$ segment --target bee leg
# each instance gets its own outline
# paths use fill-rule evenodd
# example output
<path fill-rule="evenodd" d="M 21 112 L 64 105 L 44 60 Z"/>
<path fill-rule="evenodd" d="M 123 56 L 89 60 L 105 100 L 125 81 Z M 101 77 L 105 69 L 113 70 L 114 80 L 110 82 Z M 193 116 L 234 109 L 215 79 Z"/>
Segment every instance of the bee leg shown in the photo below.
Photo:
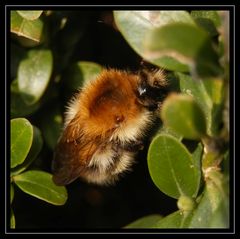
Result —
<path fill-rule="evenodd" d="M 137 141 L 132 141 L 128 143 L 123 146 L 124 150 L 131 152 L 136 152 L 140 150 L 143 150 L 144 146 L 144 145 L 143 141 L 139 140 L 135 140 Z"/>
<path fill-rule="evenodd" d="M 112 144 L 112 148 L 114 152 L 114 159 L 118 159 L 122 154 L 123 148 L 122 149 L 121 145 L 119 141 L 117 141 Z"/>
<path fill-rule="evenodd" d="M 136 140 L 134 141 L 133 141 L 123 144 L 117 141 L 112 144 L 112 148 L 114 152 L 113 158 L 114 162 L 115 162 L 119 161 L 122 156 L 123 156 L 124 152 L 137 153 L 139 151 L 144 149 L 144 142 L 140 140 Z"/>
<path fill-rule="evenodd" d="M 139 140 L 134 140 L 136 141 L 132 141 L 122 144 L 121 142 L 117 141 L 116 141 L 112 144 L 112 148 L 116 154 L 116 155 L 121 156 L 122 152 L 125 151 L 132 152 L 136 152 L 143 149 L 144 148 L 144 144 L 143 141 Z"/>

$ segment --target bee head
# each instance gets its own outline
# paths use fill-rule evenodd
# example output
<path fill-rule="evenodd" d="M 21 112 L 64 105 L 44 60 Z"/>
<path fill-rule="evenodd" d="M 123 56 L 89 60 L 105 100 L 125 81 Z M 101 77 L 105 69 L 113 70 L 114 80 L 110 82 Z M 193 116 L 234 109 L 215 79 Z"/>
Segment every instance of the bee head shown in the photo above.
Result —
<path fill-rule="evenodd" d="M 147 70 L 149 69 L 144 69 L 139 72 L 139 82 L 137 96 L 139 100 L 140 103 L 145 106 L 151 110 L 156 110 L 167 95 L 168 91 L 168 85 L 165 74 L 164 74 L 163 70 L 156 68 L 158 69 L 153 69 Z"/>

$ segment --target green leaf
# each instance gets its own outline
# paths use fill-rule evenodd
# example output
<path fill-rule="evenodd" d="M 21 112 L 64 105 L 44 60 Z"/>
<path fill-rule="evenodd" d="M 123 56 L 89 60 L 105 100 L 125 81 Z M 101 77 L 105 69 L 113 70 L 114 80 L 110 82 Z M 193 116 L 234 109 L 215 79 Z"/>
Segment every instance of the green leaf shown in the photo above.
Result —
<path fill-rule="evenodd" d="M 192 73 L 200 75 L 204 77 L 214 75 L 218 75 L 222 72 L 218 61 L 218 57 L 217 53 L 214 49 L 210 38 L 208 34 L 203 29 L 191 24 L 178 22 L 169 24 L 162 27 L 151 30 L 145 37 L 145 43 L 144 47 L 147 57 L 152 60 L 167 56 L 172 57 L 177 60 L 181 63 L 189 66 Z"/>
<path fill-rule="evenodd" d="M 162 219 L 162 216 L 155 214 L 151 215 L 150 215 L 140 218 L 124 227 L 125 228 L 157 228 L 156 225 L 157 222 Z"/>
<path fill-rule="evenodd" d="M 19 174 L 28 168 L 30 164 L 34 161 L 41 150 L 42 148 L 43 142 L 40 130 L 36 127 L 34 125 L 33 130 L 33 139 L 31 148 L 27 156 L 27 157 L 23 163 L 19 165 L 12 169 L 11 170 L 11 176 L 13 176 Z"/>
<path fill-rule="evenodd" d="M 10 203 L 12 204 L 14 197 L 14 187 L 12 183 L 11 182 L 10 191 Z"/>
<path fill-rule="evenodd" d="M 215 178 L 211 178 L 211 174 L 206 183 L 206 187 L 203 193 L 203 197 L 201 199 L 197 208 L 194 212 L 193 216 L 189 225 L 190 228 L 229 228 L 229 196 L 225 180 L 223 176 L 218 172 L 213 172 Z"/>
<path fill-rule="evenodd" d="M 11 229 L 15 229 L 15 223 L 16 225 L 15 221 L 15 217 L 12 209 L 11 207 L 10 218 L 10 227 Z"/>
<path fill-rule="evenodd" d="M 212 102 L 212 103 L 217 105 L 221 104 L 221 103 L 223 99 L 223 83 L 224 83 L 222 79 L 218 78 L 206 78 L 208 79 L 204 79 L 203 84 L 205 88 L 207 93 L 209 96 Z"/>
<path fill-rule="evenodd" d="M 11 11 L 11 32 L 17 34 L 18 36 L 22 36 L 30 39 L 37 42 L 40 42 L 42 34 L 43 28 L 43 22 L 39 19 L 33 20 L 31 21 L 21 17 L 17 12 L 18 11 Z"/>
<path fill-rule="evenodd" d="M 199 50 L 203 45 L 207 39 L 207 35 L 204 31 L 200 29 L 195 26 L 181 23 L 176 23 L 172 24 L 169 24 L 160 28 L 153 30 L 150 34 L 150 38 L 147 38 L 146 44 L 149 46 L 150 50 L 169 51 L 173 51 L 183 55 L 182 58 L 184 62 L 184 57 L 193 57 L 197 56 Z M 180 61 L 182 59 L 179 56 Z"/>
<path fill-rule="evenodd" d="M 38 18 L 39 18 L 43 11 L 38 10 L 36 11 L 31 11 L 28 10 L 24 11 L 17 11 L 18 14 L 22 17 L 28 20 L 34 20 Z"/>
<path fill-rule="evenodd" d="M 207 133 L 211 136 L 217 134 L 217 131 L 219 128 L 221 116 L 220 116 L 222 108 L 223 90 L 223 81 L 219 78 L 206 78 L 203 80 L 195 80 L 191 77 L 185 74 L 179 73 L 175 73 L 175 76 L 179 81 L 180 88 L 183 93 L 193 96 L 201 108 L 204 112 L 206 120 L 207 126 Z"/>
<path fill-rule="evenodd" d="M 52 204 L 57 205 L 64 205 L 67 199 L 67 192 L 65 187 L 63 186 L 57 186 L 53 183 L 52 179 L 52 175 L 46 172 L 35 170 L 31 170 L 33 171 L 28 171 L 13 177 L 14 181 L 19 188 L 26 193 L 31 195 L 37 198 L 45 201 Z"/>
<path fill-rule="evenodd" d="M 18 72 L 18 84 L 19 90 L 24 100 L 27 104 L 31 105 L 37 102 L 43 94 L 46 89 L 49 82 L 50 78 L 52 72 L 53 62 L 52 54 L 50 50 L 42 50 L 30 50 L 26 59 L 21 61 Z"/>
<path fill-rule="evenodd" d="M 81 61 L 72 65 L 65 74 L 63 78 L 66 79 L 64 83 L 67 85 L 68 89 L 73 90 L 79 89 L 83 84 L 85 82 L 96 78 L 100 73 L 102 69 L 102 66 L 93 62 Z"/>
<path fill-rule="evenodd" d="M 191 11 L 191 15 L 195 20 L 200 18 L 203 19 L 207 19 L 211 21 L 214 25 L 215 27 L 219 27 L 221 24 L 221 19 L 217 11 L 198 11 L 194 10 L 196 11 Z"/>
<path fill-rule="evenodd" d="M 146 53 L 145 46 L 145 39 L 146 35 L 148 35 L 150 31 L 158 27 L 163 27 L 171 23 L 178 22 L 189 23 L 187 24 L 195 25 L 195 24 L 189 13 L 185 11 L 114 11 L 114 18 L 117 26 L 120 31 L 126 40 L 133 49 L 141 56 L 145 59 L 166 69 L 171 70 L 184 71 L 182 72 L 188 71 L 188 66 L 180 62 L 176 59 L 171 56 L 166 56 L 154 58 L 150 55 Z"/>
<path fill-rule="evenodd" d="M 224 102 L 223 98 L 225 93 L 224 84 L 223 80 L 218 78 L 212 78 L 208 79 L 205 79 L 203 82 L 205 87 L 208 94 L 211 99 L 212 103 L 211 110 L 211 126 L 208 134 L 211 136 L 219 135 L 219 131 L 221 130 L 222 118 L 223 106 Z"/>
<path fill-rule="evenodd" d="M 174 137 L 180 141 L 181 141 L 183 137 L 181 137 L 183 136 L 177 133 L 173 130 L 165 125 L 164 125 L 158 130 L 157 134 L 164 134 L 169 135 Z"/>
<path fill-rule="evenodd" d="M 187 228 L 190 220 L 191 220 L 192 215 L 191 213 L 185 214 L 184 213 L 180 211 L 177 211 L 173 213 L 160 220 L 157 224 L 157 228 Z"/>
<path fill-rule="evenodd" d="M 10 101 L 11 107 L 11 117 L 15 118 L 16 117 L 24 117 L 32 114 L 38 110 L 40 106 L 41 105 L 39 101 L 32 105 L 30 105 L 26 104 L 21 95 L 18 88 L 18 83 L 17 79 L 13 81 L 12 80 L 11 87 L 11 103 Z"/>
<path fill-rule="evenodd" d="M 208 19 L 202 18 L 196 18 L 195 20 L 197 24 L 207 32 L 208 32 L 209 36 L 211 37 L 215 37 L 219 34 L 216 28 L 212 22 Z"/>
<path fill-rule="evenodd" d="M 151 178 L 157 187 L 163 192 L 169 196 L 177 199 L 182 195 L 191 197 L 195 197 L 197 193 L 199 185 L 198 186 L 199 182 L 197 169 L 194 164 L 191 155 L 188 151 L 183 144 L 182 144 L 175 138 L 171 136 L 165 135 L 157 135 L 151 143 L 149 148 L 148 155 L 148 166 Z"/>
<path fill-rule="evenodd" d="M 162 68 L 165 69 L 172 71 L 187 72 L 189 72 L 189 66 L 188 68 L 187 64 L 184 64 L 179 61 L 171 56 L 162 56 L 152 59 L 152 56 L 146 54 L 145 59 L 148 59 L 148 61 L 153 63 Z"/>
<path fill-rule="evenodd" d="M 204 81 L 200 80 L 194 80 L 192 77 L 185 74 L 179 73 L 175 73 L 175 76 L 179 79 L 179 83 L 182 94 L 183 93 L 194 97 L 194 98 L 204 112 L 207 125 L 207 132 L 210 136 L 211 134 L 211 130 L 212 120 L 211 113 L 212 105 L 212 101 L 208 94 L 204 84 L 205 80 Z"/>
<path fill-rule="evenodd" d="M 205 135 L 206 131 L 206 127 L 205 116 L 203 112 L 197 103 L 193 99 L 193 98 L 187 95 L 178 94 L 178 95 L 174 94 L 169 97 L 164 101 L 161 112 L 161 117 L 165 125 L 171 128 L 178 133 L 189 139 L 198 139 Z"/>
<path fill-rule="evenodd" d="M 11 168 L 13 168 L 22 163 L 23 163 L 31 147 L 33 139 L 33 128 L 31 124 L 27 119 L 21 118 L 11 119 Z"/>
<path fill-rule="evenodd" d="M 219 205 L 217 209 L 216 209 L 212 215 L 212 218 L 210 222 L 210 228 L 229 228 L 229 210 L 228 212 L 229 204 L 229 200 L 226 201 L 228 202 L 225 202 L 222 200 Z"/>

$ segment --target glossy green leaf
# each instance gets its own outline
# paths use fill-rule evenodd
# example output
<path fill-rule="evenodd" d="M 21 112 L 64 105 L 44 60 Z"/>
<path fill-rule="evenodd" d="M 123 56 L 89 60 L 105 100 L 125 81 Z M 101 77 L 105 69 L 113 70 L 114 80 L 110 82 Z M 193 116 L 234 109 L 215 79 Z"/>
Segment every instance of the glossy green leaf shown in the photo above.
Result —
<path fill-rule="evenodd" d="M 157 134 L 166 134 L 174 137 L 180 141 L 181 141 L 183 137 L 182 136 L 182 135 L 177 133 L 172 129 L 168 127 L 165 125 L 164 125 L 158 130 Z"/>
<path fill-rule="evenodd" d="M 201 18 L 202 19 L 207 19 L 211 21 L 215 26 L 215 27 L 219 27 L 221 24 L 221 19 L 217 11 L 209 11 L 203 10 L 199 11 L 197 10 L 193 10 L 195 11 L 191 11 L 191 16 L 195 19 Z"/>
<path fill-rule="evenodd" d="M 11 229 L 15 229 L 15 225 L 16 225 L 15 221 L 15 217 L 12 209 L 11 207 L 10 216 L 10 227 Z"/>
<path fill-rule="evenodd" d="M 33 138 L 33 128 L 31 124 L 27 119 L 23 118 L 17 118 L 11 120 L 11 168 L 13 168 L 22 163 L 23 163 L 28 154 L 32 144 Z"/>
<path fill-rule="evenodd" d="M 211 37 L 214 37 L 218 35 L 219 34 L 217 28 L 218 27 L 221 25 L 221 21 L 220 17 L 217 12 L 218 11 L 191 11 L 191 15 L 197 24 L 201 27 L 207 32 L 208 32 Z"/>
<path fill-rule="evenodd" d="M 179 198 L 182 194 L 191 197 L 195 197 L 197 193 L 199 185 L 198 186 L 199 182 L 197 169 L 194 164 L 191 155 L 188 151 L 183 144 L 182 144 L 175 138 L 171 136 L 167 135 L 157 135 L 151 143 L 148 153 L 148 166 L 151 178 L 157 187 L 163 192 L 169 196 L 175 198 Z"/>
<path fill-rule="evenodd" d="M 208 79 L 204 79 L 203 83 L 207 93 L 209 96 L 212 102 L 212 103 L 217 105 L 221 104 L 221 103 L 223 99 L 223 83 L 224 83 L 222 79 L 218 78 L 206 78 Z"/>
<path fill-rule="evenodd" d="M 217 209 L 216 209 L 212 215 L 212 218 L 209 225 L 210 228 L 229 228 L 229 223 L 230 225 L 229 219 L 230 221 L 229 214 L 229 210 L 228 212 L 229 205 L 229 201 L 228 198 L 226 202 L 225 202 L 222 200 L 219 205 Z"/>
<path fill-rule="evenodd" d="M 18 88 L 18 82 L 17 80 L 13 80 L 11 84 L 11 100 L 10 104 L 11 108 L 11 117 L 15 118 L 16 117 L 24 117 L 32 114 L 38 110 L 40 106 L 41 105 L 39 101 L 32 105 L 30 105 L 26 104 L 21 95 Z"/>
<path fill-rule="evenodd" d="M 65 82 L 63 82 L 67 85 L 68 89 L 73 90 L 79 89 L 83 84 L 85 82 L 94 79 L 98 76 L 102 69 L 101 65 L 97 64 L 98 63 L 84 61 L 80 61 L 72 65 L 65 74 L 63 78 L 64 78 Z"/>
<path fill-rule="evenodd" d="M 14 181 L 19 188 L 26 193 L 31 195 L 37 198 L 45 201 L 52 204 L 57 205 L 64 205 L 67 199 L 67 192 L 65 187 L 63 186 L 56 186 L 52 180 L 52 175 L 46 172 L 35 170 L 30 170 L 32 171 L 27 171 L 23 173 L 13 177 Z"/>
<path fill-rule="evenodd" d="M 10 189 L 10 203 L 12 204 L 14 197 L 14 188 L 13 184 L 11 184 Z"/>
<path fill-rule="evenodd" d="M 223 99 L 226 89 L 224 88 L 224 84 L 223 79 L 213 78 L 209 78 L 211 79 L 205 79 L 203 82 L 205 87 L 208 94 L 211 99 L 212 103 L 211 112 L 211 127 L 208 134 L 211 136 L 219 135 L 219 131 L 221 130 L 222 119 L 223 109 L 224 100 Z"/>
<path fill-rule="evenodd" d="M 17 34 L 18 36 L 22 36 L 30 39 L 37 42 L 40 42 L 42 34 L 43 28 L 43 22 L 39 19 L 33 20 L 31 21 L 26 19 L 19 15 L 17 11 L 11 11 L 11 21 L 10 19 L 11 25 L 11 32 Z"/>
<path fill-rule="evenodd" d="M 212 120 L 211 113 L 212 105 L 212 101 L 208 94 L 204 84 L 202 80 L 195 80 L 190 76 L 185 74 L 179 73 L 175 73 L 175 75 L 179 80 L 179 85 L 182 93 L 192 96 L 199 105 L 204 112 L 207 126 L 207 132 L 210 136 L 211 134 L 211 128 Z"/>
<path fill-rule="evenodd" d="M 30 105 L 36 103 L 44 93 L 49 82 L 50 78 L 52 72 L 53 62 L 52 54 L 50 50 L 42 50 L 29 50 L 27 58 L 21 61 L 18 72 L 18 87 L 23 99 L 26 103 Z"/>
<path fill-rule="evenodd" d="M 161 117 L 165 125 L 171 128 L 186 138 L 191 139 L 198 139 L 205 135 L 206 131 L 206 127 L 205 116 L 199 105 L 195 102 L 191 96 L 179 94 L 180 95 L 172 95 L 165 100 L 162 107 L 161 113 Z"/>
<path fill-rule="evenodd" d="M 145 43 L 148 45 L 150 50 L 169 51 L 173 51 L 183 55 L 183 61 L 185 57 L 193 57 L 197 56 L 199 50 L 203 45 L 207 39 L 207 35 L 204 31 L 200 29 L 195 26 L 181 23 L 175 23 L 173 24 L 169 24 L 158 29 L 154 29 L 150 34 L 150 38 L 147 38 L 148 41 Z M 187 63 L 187 58 L 186 61 Z"/>
<path fill-rule="evenodd" d="M 157 228 L 156 225 L 157 222 L 162 219 L 162 216 L 155 214 L 151 215 L 150 215 L 140 218 L 124 227 L 125 228 Z"/>
<path fill-rule="evenodd" d="M 194 212 L 193 216 L 189 225 L 190 228 L 229 228 L 229 196 L 228 192 L 227 187 L 224 181 L 224 177 L 217 171 L 216 174 L 215 179 L 208 179 L 206 185 L 203 195 L 196 210 Z"/>
<path fill-rule="evenodd" d="M 63 120 L 58 103 L 54 101 L 54 105 L 50 104 L 51 111 L 47 113 L 42 115 L 41 118 L 40 123 L 41 121 L 41 127 L 44 139 L 48 147 L 53 150 L 54 149 L 58 139 L 62 130 L 63 124 Z"/>
<path fill-rule="evenodd" d="M 160 56 L 156 58 L 154 57 L 152 60 L 152 55 L 146 53 L 145 59 L 148 59 L 149 62 L 151 62 L 164 69 L 172 71 L 187 72 L 189 72 L 189 66 L 188 68 L 187 64 L 184 64 L 179 61 L 172 56 Z"/>
<path fill-rule="evenodd" d="M 168 24 L 176 22 L 180 22 L 187 23 L 191 25 L 195 25 L 194 21 L 190 16 L 188 12 L 184 11 L 114 11 L 114 18 L 118 28 L 126 40 L 133 49 L 141 56 L 145 59 L 166 69 L 171 70 L 184 71 L 188 71 L 188 67 L 186 64 L 179 61 L 175 57 L 169 56 L 153 57 L 146 52 L 145 47 L 145 39 L 146 35 L 148 35 L 150 31 L 158 27 L 163 27 Z"/>
<path fill-rule="evenodd" d="M 33 139 L 31 148 L 27 156 L 27 157 L 23 163 L 19 165 L 12 169 L 11 170 L 11 176 L 17 175 L 18 174 L 22 172 L 28 168 L 30 164 L 34 161 L 42 148 L 43 142 L 40 130 L 36 127 L 34 125 L 33 130 Z"/>
<path fill-rule="evenodd" d="M 38 18 L 39 18 L 43 11 L 38 10 L 34 11 L 28 10 L 24 10 L 26 11 L 17 11 L 18 14 L 22 17 L 28 20 L 34 20 Z"/>
<path fill-rule="evenodd" d="M 169 24 L 162 27 L 151 30 L 145 37 L 145 44 L 144 48 L 146 52 L 147 57 L 153 60 L 157 58 L 166 57 L 172 57 L 177 60 L 181 63 L 189 66 L 192 73 L 200 75 L 205 77 L 207 76 L 216 75 L 220 74 L 221 70 L 218 60 L 218 56 L 217 53 L 213 47 L 211 40 L 208 34 L 203 29 L 191 24 L 178 22 Z"/>
<path fill-rule="evenodd" d="M 177 211 L 173 213 L 160 220 L 157 224 L 157 228 L 187 228 L 192 216 L 192 213 L 184 214 L 184 213 L 180 211 Z"/>
<path fill-rule="evenodd" d="M 175 75 L 178 79 L 179 81 L 179 85 L 182 93 L 187 94 L 193 96 L 198 103 L 199 103 L 203 110 L 206 108 L 208 109 L 204 112 L 207 114 L 210 110 L 212 104 L 211 99 L 209 96 L 202 80 L 195 80 L 190 76 L 185 74 L 179 73 L 175 73 Z"/>
<path fill-rule="evenodd" d="M 189 95 L 193 96 L 196 101 L 204 112 L 207 125 L 207 131 L 208 135 L 212 136 L 212 135 L 216 134 L 219 127 L 221 116 L 220 116 L 222 108 L 223 90 L 223 81 L 218 78 L 206 78 L 203 80 L 195 80 L 191 77 L 185 74 L 179 73 L 175 73 L 175 77 L 179 80 L 179 85 L 182 92 Z"/>

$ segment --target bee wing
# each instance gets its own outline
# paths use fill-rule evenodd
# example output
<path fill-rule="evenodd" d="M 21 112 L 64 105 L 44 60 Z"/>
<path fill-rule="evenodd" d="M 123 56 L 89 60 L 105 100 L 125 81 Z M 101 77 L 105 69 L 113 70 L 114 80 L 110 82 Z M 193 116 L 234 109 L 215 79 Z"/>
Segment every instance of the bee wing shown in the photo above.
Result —
<path fill-rule="evenodd" d="M 65 185 L 69 184 L 80 176 L 86 171 L 86 167 L 93 154 L 95 153 L 98 147 L 98 140 L 93 138 L 86 138 L 86 136 L 80 134 L 76 139 L 66 140 L 66 137 L 63 135 L 56 147 L 54 154 L 54 158 L 52 164 L 53 177 L 53 181 L 58 185 Z"/>

